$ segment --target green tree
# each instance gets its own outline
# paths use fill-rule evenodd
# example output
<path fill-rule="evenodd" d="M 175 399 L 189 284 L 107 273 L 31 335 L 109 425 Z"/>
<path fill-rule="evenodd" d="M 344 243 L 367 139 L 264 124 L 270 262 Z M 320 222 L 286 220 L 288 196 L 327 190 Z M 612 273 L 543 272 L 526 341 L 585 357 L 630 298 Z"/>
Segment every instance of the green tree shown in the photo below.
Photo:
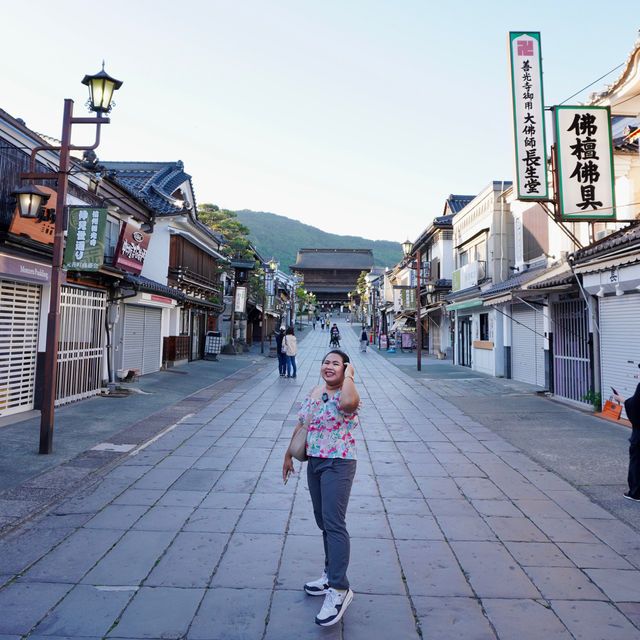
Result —
<path fill-rule="evenodd" d="M 262 299 L 264 288 L 261 273 L 257 272 L 260 267 L 251 248 L 250 229 L 239 221 L 235 212 L 221 208 L 214 204 L 206 203 L 198 206 L 198 220 L 224 238 L 225 243 L 221 249 L 222 254 L 229 259 L 236 259 L 248 261 L 253 260 L 255 264 L 249 278 L 249 295 L 257 299 Z M 219 267 L 220 272 L 225 271 L 231 275 L 233 270 L 229 265 Z"/>

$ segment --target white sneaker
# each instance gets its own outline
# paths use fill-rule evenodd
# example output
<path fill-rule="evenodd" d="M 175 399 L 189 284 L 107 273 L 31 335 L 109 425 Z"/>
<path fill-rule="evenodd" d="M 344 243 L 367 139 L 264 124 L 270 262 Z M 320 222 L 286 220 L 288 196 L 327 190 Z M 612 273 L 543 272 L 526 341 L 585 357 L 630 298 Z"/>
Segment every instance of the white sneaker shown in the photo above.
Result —
<path fill-rule="evenodd" d="M 314 596 L 325 595 L 329 587 L 328 582 L 326 571 L 323 571 L 322 576 L 318 579 L 314 581 L 309 582 L 304 585 L 304 589 L 307 594 Z"/>
<path fill-rule="evenodd" d="M 322 607 L 318 615 L 315 619 L 316 624 L 327 627 L 336 624 L 341 618 L 353 599 L 353 593 L 351 588 L 341 592 L 329 587 Z"/>

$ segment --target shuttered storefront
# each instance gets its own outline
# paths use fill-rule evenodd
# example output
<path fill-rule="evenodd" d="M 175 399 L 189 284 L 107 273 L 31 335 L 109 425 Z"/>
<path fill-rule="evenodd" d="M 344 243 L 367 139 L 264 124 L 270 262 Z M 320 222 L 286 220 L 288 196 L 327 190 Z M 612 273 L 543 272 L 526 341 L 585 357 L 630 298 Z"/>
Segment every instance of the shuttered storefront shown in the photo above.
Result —
<path fill-rule="evenodd" d="M 637 366 L 640 362 L 640 345 L 636 339 L 640 332 L 640 294 L 626 293 L 625 295 L 599 298 L 600 351 L 602 399 L 607 400 L 612 393 L 611 387 L 615 388 L 619 394 L 626 398 L 633 394 L 639 381 L 635 376 L 640 375 L 640 370 Z"/>
<path fill-rule="evenodd" d="M 41 290 L 39 285 L 8 280 L 0 280 L 0 415 L 4 416 L 33 409 L 36 371 Z"/>
<path fill-rule="evenodd" d="M 544 320 L 541 313 L 525 305 L 512 305 L 512 375 L 513 379 L 545 388 Z"/>
<path fill-rule="evenodd" d="M 162 309 L 129 304 L 125 305 L 123 337 L 122 369 L 125 371 L 131 369 L 136 370 L 143 374 L 151 373 L 159 370 L 161 362 L 161 327 Z"/>

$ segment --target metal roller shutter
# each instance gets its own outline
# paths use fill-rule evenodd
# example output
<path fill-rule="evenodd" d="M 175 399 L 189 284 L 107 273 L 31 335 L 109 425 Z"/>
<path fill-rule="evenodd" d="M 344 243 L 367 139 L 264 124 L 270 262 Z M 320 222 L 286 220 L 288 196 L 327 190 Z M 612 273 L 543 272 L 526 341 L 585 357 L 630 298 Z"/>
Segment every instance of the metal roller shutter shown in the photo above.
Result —
<path fill-rule="evenodd" d="M 517 380 L 545 388 L 544 333 L 544 324 L 542 315 L 530 307 L 523 305 L 513 305 L 512 310 L 512 378 Z"/>
<path fill-rule="evenodd" d="M 161 321 L 162 313 L 161 309 L 147 308 L 145 310 L 144 348 L 143 359 L 142 374 L 152 373 L 158 371 L 161 365 L 161 346 L 162 342 L 161 333 Z"/>
<path fill-rule="evenodd" d="M 122 369 L 137 369 L 142 374 L 152 373 L 159 370 L 161 353 L 161 321 L 162 311 L 158 309 L 136 305 L 125 305 Z"/>
<path fill-rule="evenodd" d="M 599 298 L 600 355 L 601 367 L 601 385 L 603 402 L 611 395 L 611 387 L 615 388 L 619 394 L 626 398 L 633 394 L 640 379 L 636 378 L 640 373 L 638 366 L 640 362 L 640 346 L 636 339 L 640 330 L 640 294 L 628 293 L 622 296 Z"/>
<path fill-rule="evenodd" d="M 33 409 L 36 368 L 41 289 L 39 285 L 0 279 L 0 416 L 8 415 Z"/>

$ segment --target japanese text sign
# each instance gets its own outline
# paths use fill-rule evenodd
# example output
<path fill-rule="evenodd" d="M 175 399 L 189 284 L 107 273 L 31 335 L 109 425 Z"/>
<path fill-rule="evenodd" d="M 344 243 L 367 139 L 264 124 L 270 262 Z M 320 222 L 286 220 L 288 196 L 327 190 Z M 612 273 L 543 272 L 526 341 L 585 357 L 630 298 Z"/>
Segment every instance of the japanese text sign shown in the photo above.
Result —
<path fill-rule="evenodd" d="M 567 219 L 615 218 L 614 176 L 613 169 L 613 153 L 610 120 L 610 111 L 608 107 L 568 106 L 555 107 L 555 124 L 558 160 L 559 192 L 559 217 Z"/>
<path fill-rule="evenodd" d="M 124 224 L 121 230 L 118 243 L 114 257 L 113 266 L 117 267 L 125 271 L 136 274 L 140 274 L 142 270 L 150 239 L 149 234 L 143 232 L 133 225 L 128 224 Z"/>
<path fill-rule="evenodd" d="M 517 198 L 523 200 L 545 200 L 549 199 L 547 173 L 547 160 L 542 79 L 540 32 L 510 32 L 509 37 L 514 123 L 517 188 Z"/>
<path fill-rule="evenodd" d="M 234 309 L 235 313 L 244 313 L 246 308 L 247 292 L 247 288 L 238 286 L 237 285 L 235 293 L 235 300 Z"/>
<path fill-rule="evenodd" d="M 69 207 L 68 230 L 63 262 L 63 269 L 68 269 L 84 271 L 96 271 L 102 267 L 104 260 L 104 244 L 107 214 L 107 208 L 75 207 Z"/>

